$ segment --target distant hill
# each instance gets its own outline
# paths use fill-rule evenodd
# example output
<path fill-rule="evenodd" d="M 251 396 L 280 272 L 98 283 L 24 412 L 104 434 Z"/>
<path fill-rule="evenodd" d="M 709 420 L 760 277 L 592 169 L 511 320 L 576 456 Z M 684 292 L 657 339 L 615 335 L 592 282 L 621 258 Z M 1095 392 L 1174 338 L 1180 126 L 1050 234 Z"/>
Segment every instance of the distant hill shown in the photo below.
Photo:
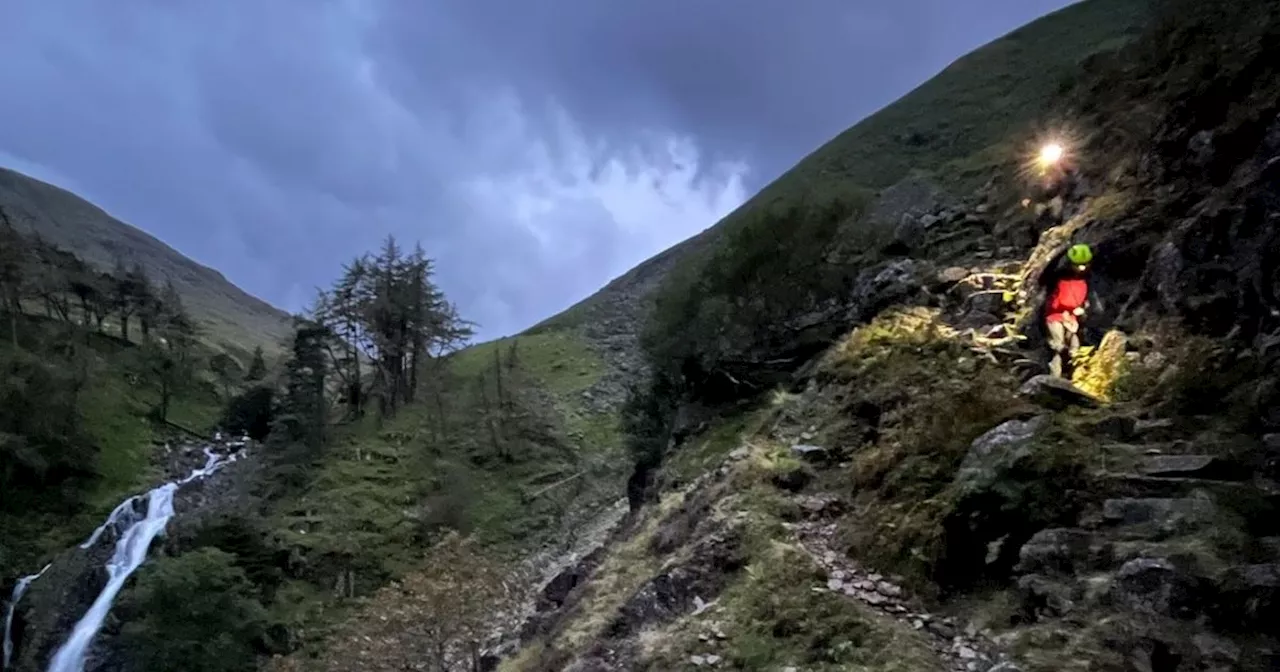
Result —
<path fill-rule="evenodd" d="M 279 351 L 279 341 L 290 331 L 290 315 L 241 290 L 217 271 L 193 261 L 151 235 L 113 217 L 103 210 L 71 192 L 8 169 L 0 168 L 0 205 L 20 229 L 37 233 L 45 240 L 74 253 L 89 263 L 108 271 L 120 258 L 127 264 L 140 263 L 155 280 L 171 279 L 194 315 L 201 323 L 210 342 L 238 350 L 250 350 L 259 344 L 268 352 Z"/>

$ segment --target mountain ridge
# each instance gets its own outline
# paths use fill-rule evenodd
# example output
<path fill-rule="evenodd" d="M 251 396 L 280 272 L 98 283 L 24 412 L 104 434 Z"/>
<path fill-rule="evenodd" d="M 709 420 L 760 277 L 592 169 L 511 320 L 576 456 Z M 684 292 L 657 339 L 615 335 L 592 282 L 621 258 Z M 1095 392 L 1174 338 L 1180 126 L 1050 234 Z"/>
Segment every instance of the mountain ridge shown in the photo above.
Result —
<path fill-rule="evenodd" d="M 11 169 L 0 167 L 0 206 L 19 230 L 36 233 L 48 242 L 70 251 L 101 270 L 110 271 L 118 259 L 127 264 L 140 263 L 158 283 L 170 278 L 196 316 L 209 330 L 208 336 L 221 345 L 245 352 L 260 344 L 267 352 L 279 352 L 279 341 L 289 335 L 290 315 L 237 286 L 218 270 L 195 261 L 155 236 L 112 215 L 100 207 L 71 191 Z"/>

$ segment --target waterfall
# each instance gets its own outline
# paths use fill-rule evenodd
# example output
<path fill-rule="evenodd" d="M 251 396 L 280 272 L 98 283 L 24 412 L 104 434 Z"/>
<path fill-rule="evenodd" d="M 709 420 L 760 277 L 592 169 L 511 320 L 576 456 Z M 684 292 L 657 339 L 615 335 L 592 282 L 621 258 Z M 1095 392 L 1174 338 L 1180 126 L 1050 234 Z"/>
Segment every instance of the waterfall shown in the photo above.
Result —
<path fill-rule="evenodd" d="M 30 583 L 41 576 L 52 566 L 47 564 L 41 571 L 35 574 L 23 577 L 18 580 L 13 590 L 6 612 L 4 631 L 2 664 L 0 670 L 7 670 L 10 664 L 13 650 L 13 643 L 11 637 L 11 628 L 17 605 Z"/>
<path fill-rule="evenodd" d="M 117 535 L 114 553 L 106 564 L 108 581 L 83 617 L 78 621 L 66 641 L 56 652 L 47 672 L 83 672 L 86 656 L 117 595 L 132 574 L 145 560 L 152 541 L 164 532 L 168 521 L 174 515 L 173 496 L 181 486 L 211 474 L 239 457 L 239 453 L 223 457 L 205 447 L 206 463 L 181 480 L 164 484 L 143 495 L 133 496 L 123 501 L 79 548 L 86 549 L 95 545 L 106 531 L 111 530 Z M 31 582 L 43 574 L 44 570 L 37 574 L 19 580 L 11 599 L 6 620 L 4 646 L 4 666 L 8 667 L 12 650 L 10 627 L 16 604 Z M 144 500 L 146 504 L 145 513 L 138 510 Z"/>

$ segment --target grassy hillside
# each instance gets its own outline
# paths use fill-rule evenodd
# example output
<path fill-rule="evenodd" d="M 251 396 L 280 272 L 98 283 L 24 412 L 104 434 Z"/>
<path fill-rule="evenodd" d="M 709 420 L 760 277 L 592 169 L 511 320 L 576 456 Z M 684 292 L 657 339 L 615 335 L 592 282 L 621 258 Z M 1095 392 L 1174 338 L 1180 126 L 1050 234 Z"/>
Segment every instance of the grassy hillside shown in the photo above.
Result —
<path fill-rule="evenodd" d="M 391 608 L 383 585 L 413 576 L 444 528 L 473 536 L 490 555 L 516 562 L 540 553 L 559 553 L 577 529 L 622 497 L 627 467 L 615 410 L 593 407 L 592 394 L 607 373 L 605 362 L 575 331 L 550 331 L 475 345 L 452 355 L 431 376 L 419 399 L 381 425 L 371 418 L 338 429 L 304 492 L 271 504 L 272 544 L 294 558 L 297 569 L 279 590 L 271 607 L 272 617 L 298 636 L 299 650 L 277 663 L 288 669 L 326 670 L 327 650 L 343 645 L 348 617 L 362 622 Z"/>
<path fill-rule="evenodd" d="M 153 487 L 163 474 L 160 464 L 155 462 L 155 442 L 173 436 L 150 418 L 161 394 L 154 381 L 139 375 L 138 347 L 105 334 L 92 334 L 71 359 L 62 350 L 66 327 L 51 320 L 29 317 L 18 330 L 20 349 L 6 339 L 0 342 L 0 360 L 5 367 L 5 393 L 20 395 L 26 392 L 18 365 L 32 357 L 49 366 L 55 376 L 81 377 L 83 381 L 69 410 L 83 433 L 71 438 L 65 449 L 79 451 L 88 458 L 76 466 L 83 474 L 65 489 L 80 492 L 69 501 L 80 504 L 69 510 L 53 496 L 38 499 L 19 508 L 0 511 L 0 566 L 5 570 L 0 580 L 9 580 L 40 567 L 39 562 L 56 554 L 91 532 L 124 497 Z M 171 421 L 198 431 L 210 431 L 224 403 L 212 381 L 201 379 L 182 389 L 174 399 L 168 416 Z M 64 382 L 57 377 L 42 394 L 61 394 Z M 0 434 L 0 439 L 22 442 L 25 437 Z M 56 402 L 44 395 L 36 403 L 43 407 Z M 40 414 L 43 408 L 34 408 L 31 413 Z"/>
<path fill-rule="evenodd" d="M 120 259 L 127 265 L 139 262 L 158 282 L 171 278 L 189 308 L 205 329 L 211 342 L 233 346 L 239 355 L 245 355 L 259 344 L 269 353 L 279 352 L 279 342 L 289 333 L 289 315 L 240 290 L 217 271 L 196 263 L 152 236 L 112 217 L 104 211 L 72 193 L 7 169 L 0 168 L 0 205 L 21 231 L 36 232 L 47 241 L 68 251 L 104 271 L 110 271 Z"/>

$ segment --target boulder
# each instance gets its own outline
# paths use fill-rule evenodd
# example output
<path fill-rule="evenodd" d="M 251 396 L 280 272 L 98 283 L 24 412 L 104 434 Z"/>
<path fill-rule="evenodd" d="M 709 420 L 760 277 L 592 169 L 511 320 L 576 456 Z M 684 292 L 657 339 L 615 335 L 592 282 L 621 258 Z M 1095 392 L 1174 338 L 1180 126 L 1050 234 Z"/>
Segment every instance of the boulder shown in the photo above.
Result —
<path fill-rule="evenodd" d="M 1098 399 L 1064 379 L 1048 375 L 1037 375 L 1023 384 L 1019 391 L 1020 395 L 1045 408 L 1056 410 L 1064 410 L 1072 406 L 1095 407 L 1100 403 Z"/>
<path fill-rule="evenodd" d="M 1115 605 L 1139 612 L 1179 618 L 1193 617 L 1198 611 L 1205 591 L 1200 580 L 1178 569 L 1172 562 L 1164 558 L 1140 557 L 1124 563 L 1116 575 L 1109 595 Z"/>
<path fill-rule="evenodd" d="M 1019 552 L 1019 563 L 1014 570 L 1024 573 L 1067 574 L 1076 573 L 1089 568 L 1097 563 L 1097 559 L 1105 554 L 1105 550 L 1095 539 L 1094 535 L 1086 530 L 1074 528 L 1049 528 L 1037 533 L 1023 545 Z"/>
<path fill-rule="evenodd" d="M 1047 416 L 1037 416 L 1027 420 L 1010 420 L 983 434 L 973 441 L 955 477 L 955 481 L 962 492 L 973 492 L 990 488 L 1010 469 L 1030 456 L 1032 452 L 1033 441 L 1039 431 L 1045 427 L 1048 421 Z"/>
<path fill-rule="evenodd" d="M 894 230 L 893 237 L 893 242 L 896 247 L 910 251 L 919 249 L 923 244 L 926 228 L 922 221 L 909 213 L 904 213 Z"/>
<path fill-rule="evenodd" d="M 1030 574 L 1019 578 L 1017 584 L 1018 596 L 1025 614 L 1032 620 L 1038 620 L 1043 617 L 1062 617 L 1073 609 L 1077 600 L 1076 590 L 1070 585 L 1061 581 L 1056 581 L 1042 575 Z"/>
<path fill-rule="evenodd" d="M 933 270 L 926 262 L 910 259 L 900 259 L 864 270 L 856 277 L 850 298 L 848 319 L 853 323 L 865 321 L 891 306 L 906 302 L 922 293 Z"/>

